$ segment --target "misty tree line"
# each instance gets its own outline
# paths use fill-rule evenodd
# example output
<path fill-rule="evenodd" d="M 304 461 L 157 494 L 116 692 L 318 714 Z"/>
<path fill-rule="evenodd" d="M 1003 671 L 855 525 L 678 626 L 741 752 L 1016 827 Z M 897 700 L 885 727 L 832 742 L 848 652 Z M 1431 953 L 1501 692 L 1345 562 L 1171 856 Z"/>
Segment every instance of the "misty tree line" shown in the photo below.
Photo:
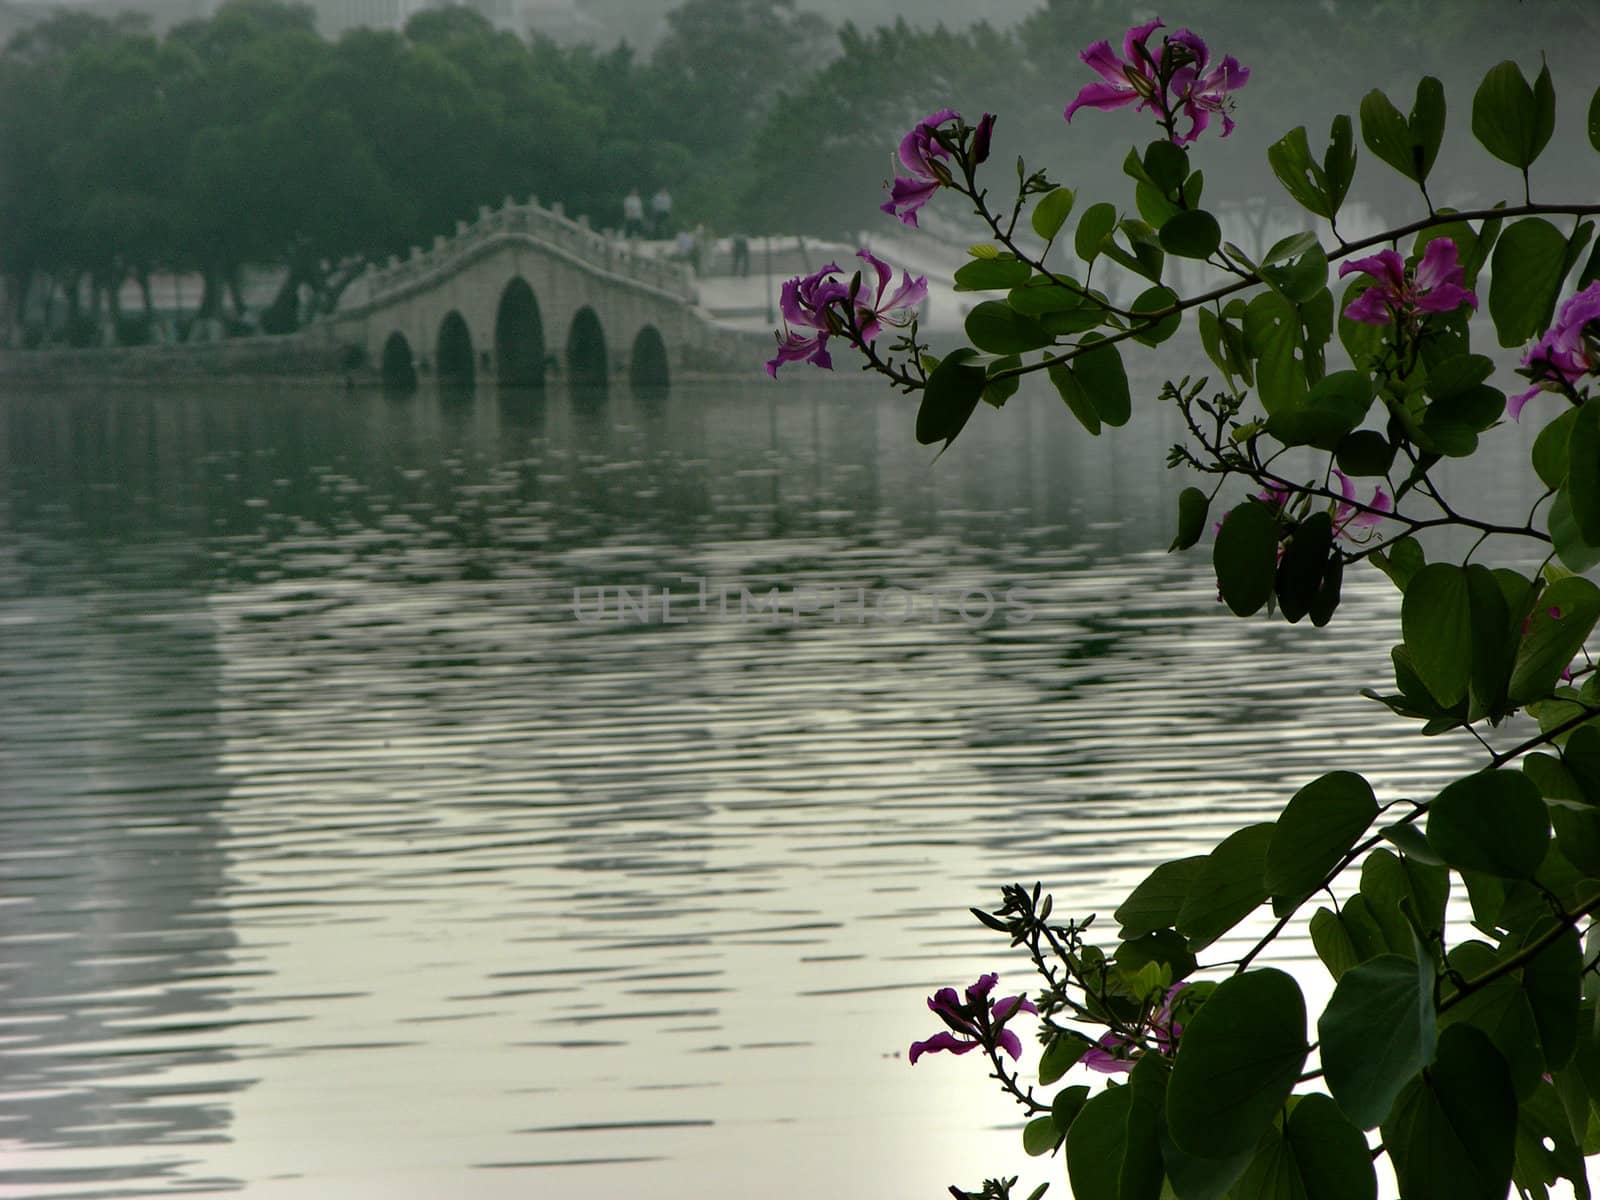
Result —
<path fill-rule="evenodd" d="M 471 7 L 436 7 L 415 14 L 402 31 L 354 29 L 332 42 L 317 34 L 312 9 L 271 0 L 229 0 L 211 18 L 178 25 L 158 39 L 136 17 L 110 20 L 66 9 L 15 36 L 0 54 L 0 264 L 8 296 L 7 337 L 26 303 L 57 305 L 68 340 L 86 342 L 109 320 L 125 341 L 149 336 L 152 272 L 196 272 L 206 281 L 194 317 L 241 322 L 240 275 L 248 265 L 283 271 L 278 298 L 253 318 L 269 333 L 294 329 L 307 290 L 315 311 L 328 311 L 366 264 L 426 243 L 484 205 L 535 194 L 603 227 L 620 225 L 620 199 L 631 188 L 670 187 L 680 221 L 724 231 L 841 234 L 886 220 L 874 207 L 898 134 L 934 108 L 1006 112 L 996 154 L 1040 156 L 1076 187 L 1117 169 L 1135 133 L 1125 125 L 1067 129 L 1060 110 L 1080 81 L 1076 56 L 1088 40 L 1119 33 L 1126 7 L 1101 0 L 1054 0 L 1013 29 L 834 28 L 786 0 L 687 0 L 669 16 L 668 33 L 648 57 L 498 32 Z M 1277 0 L 1193 0 L 1180 16 L 1244 62 L 1284 62 L 1283 45 L 1305 47 L 1294 76 L 1252 77 L 1244 120 L 1255 128 L 1222 144 L 1213 170 L 1272 188 L 1259 166 L 1265 141 L 1304 121 L 1318 139 L 1334 107 L 1355 108 L 1346 78 L 1383 78 L 1403 98 L 1420 73 L 1476 77 L 1490 61 L 1552 42 L 1580 46 L 1600 28 L 1588 0 L 1468 0 L 1442 7 L 1425 0 L 1330 0 L 1319 6 L 1283 5 Z M 144 289 L 140 311 L 119 312 L 118 297 L 129 278 Z"/>

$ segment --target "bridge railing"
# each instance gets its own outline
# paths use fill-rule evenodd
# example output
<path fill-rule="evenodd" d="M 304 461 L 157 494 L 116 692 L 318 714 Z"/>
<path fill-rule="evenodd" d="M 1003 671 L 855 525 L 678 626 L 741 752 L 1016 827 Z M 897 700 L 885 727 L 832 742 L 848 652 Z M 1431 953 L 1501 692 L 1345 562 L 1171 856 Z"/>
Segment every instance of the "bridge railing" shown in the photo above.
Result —
<path fill-rule="evenodd" d="M 437 236 L 431 248 L 413 247 L 409 258 L 391 258 L 387 265 L 370 269 L 361 281 L 367 302 L 372 302 L 446 268 L 487 240 L 506 232 L 526 234 L 605 271 L 664 291 L 685 301 L 693 301 L 697 295 L 693 275 L 687 266 L 634 251 L 628 244 L 595 231 L 584 222 L 572 220 L 557 210 L 541 206 L 536 196 L 521 204 L 508 197 L 498 209 L 482 208 L 474 222 L 458 222 L 454 237 Z"/>

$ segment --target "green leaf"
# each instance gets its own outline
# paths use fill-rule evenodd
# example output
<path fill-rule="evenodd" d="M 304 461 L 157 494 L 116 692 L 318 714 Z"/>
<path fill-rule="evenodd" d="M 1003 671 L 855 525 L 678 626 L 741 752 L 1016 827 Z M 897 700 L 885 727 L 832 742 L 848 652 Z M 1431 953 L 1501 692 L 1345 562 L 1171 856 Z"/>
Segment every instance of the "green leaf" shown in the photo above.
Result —
<path fill-rule="evenodd" d="M 1325 377 L 1310 390 L 1302 403 L 1281 407 L 1271 414 L 1267 423 L 1269 432 L 1287 445 L 1310 445 L 1318 449 L 1333 451 L 1364 419 L 1373 399 L 1371 379 L 1363 372 L 1341 371 Z"/>
<path fill-rule="evenodd" d="M 1391 544 L 1386 552 L 1375 552 L 1369 556 L 1380 570 L 1403 592 L 1413 578 L 1425 565 L 1424 552 L 1415 538 L 1408 535 Z"/>
<path fill-rule="evenodd" d="M 1021 359 L 1016 354 L 995 359 L 986 366 L 986 379 L 990 380 L 982 394 L 983 401 L 997 408 L 1003 407 L 1006 401 L 1019 390 L 1021 381 L 1020 376 L 1012 375 L 999 379 L 994 378 L 997 373 L 1003 370 L 1012 370 L 1021 366 Z"/>
<path fill-rule="evenodd" d="M 1098 334 L 1085 334 L 1080 344 L 1083 348 L 1069 365 L 1089 397 L 1104 424 L 1114 427 L 1124 426 L 1131 417 L 1131 399 L 1128 381 L 1117 344 L 1105 342 Z"/>
<path fill-rule="evenodd" d="M 1049 1153 L 1054 1149 L 1061 1139 L 1052 1115 L 1045 1115 L 1029 1121 L 1025 1126 L 1023 1132 L 1023 1144 L 1025 1153 L 1035 1157 Z"/>
<path fill-rule="evenodd" d="M 1167 1089 L 1165 1114 L 1173 1142 L 1185 1152 L 1203 1158 L 1224 1159 L 1256 1146 L 1295 1085 L 1307 1054 L 1305 1001 L 1295 980 L 1279 970 L 1264 969 L 1232 976 L 1222 982 L 1185 1026 Z"/>
<path fill-rule="evenodd" d="M 1180 1200 L 1228 1200 L 1231 1188 L 1254 1158 L 1255 1148 L 1251 1147 L 1227 1158 L 1205 1158 L 1186 1153 L 1173 1142 L 1168 1126 L 1163 1122 L 1160 1140 L 1161 1154 L 1172 1192 Z"/>
<path fill-rule="evenodd" d="M 979 259 L 965 264 L 954 272 L 954 290 L 964 292 L 994 290 L 1005 290 L 1026 284 L 1032 275 L 1032 266 L 1009 255 L 991 259 Z"/>
<path fill-rule="evenodd" d="M 1385 332 L 1384 327 L 1361 322 L 1349 321 L 1343 314 L 1352 300 L 1368 287 L 1368 282 L 1364 276 L 1359 275 L 1345 288 L 1340 301 L 1340 315 L 1337 325 L 1340 342 L 1350 357 L 1353 366 L 1359 370 L 1367 370 L 1374 356 L 1382 346 Z"/>
<path fill-rule="evenodd" d="M 1177 931 L 1188 939 L 1194 952 L 1204 949 L 1236 925 L 1268 897 L 1264 877 L 1266 855 L 1272 838 L 1273 824 L 1269 822 L 1247 826 L 1228 836 L 1209 854 L 1196 876 L 1179 912 L 1176 924 Z"/>
<path fill-rule="evenodd" d="M 1067 1171 L 1073 1194 L 1079 1200 L 1159 1200 L 1161 1175 L 1159 1145 L 1160 1109 L 1147 1094 L 1144 1077 L 1139 1082 L 1108 1089 L 1090 1098 L 1079 1111 L 1066 1134 Z"/>
<path fill-rule="evenodd" d="M 1448 994 L 1452 1006 L 1441 1015 L 1441 1029 L 1460 1023 L 1469 1024 L 1488 1036 L 1506 1063 L 1518 1098 L 1530 1095 L 1537 1086 L 1543 1069 L 1536 1021 L 1527 998 L 1513 977 L 1506 975 L 1475 991 L 1468 993 L 1457 1002 Z M 1452 948 L 1447 958 L 1450 969 L 1466 980 L 1477 978 L 1496 968 L 1499 958 L 1492 947 L 1480 941 L 1465 941 Z"/>
<path fill-rule="evenodd" d="M 1387 950 L 1410 957 L 1415 953 L 1414 930 L 1425 937 L 1435 935 L 1443 926 L 1449 888 L 1450 873 L 1439 865 L 1431 865 L 1415 858 L 1401 858 L 1385 848 L 1376 848 L 1361 865 L 1360 895 L 1367 903 L 1370 914 L 1380 929 Z"/>
<path fill-rule="evenodd" d="M 1586 543 L 1600 546 L 1600 405 L 1585 405 L 1577 411 L 1568 439 L 1568 464 L 1566 492 L 1573 516 Z"/>
<path fill-rule="evenodd" d="M 1404 117 L 1382 91 L 1374 90 L 1363 98 L 1359 111 L 1363 141 L 1382 160 L 1413 182 L 1425 183 L 1437 154 L 1444 129 L 1445 105 L 1442 85 L 1437 78 L 1424 77 L 1419 82 L 1410 118 Z"/>
<path fill-rule="evenodd" d="M 1469 1025 L 1453 1025 L 1440 1034 L 1436 1061 L 1405 1089 L 1382 1128 L 1382 1137 L 1394 1163 L 1401 1193 L 1409 1200 L 1504 1200 L 1511 1181 L 1517 1108 L 1506 1063 L 1483 1033 Z"/>
<path fill-rule="evenodd" d="M 1402 608 L 1402 633 L 1412 666 L 1432 697 L 1442 708 L 1449 709 L 1465 698 L 1469 683 L 1472 627 L 1466 571 L 1454 564 L 1441 562 L 1424 565 L 1406 585 Z"/>
<path fill-rule="evenodd" d="M 1469 720 L 1481 719 L 1486 715 L 1497 722 L 1509 712 L 1506 693 L 1518 645 L 1514 635 L 1510 605 L 1494 572 L 1480 564 L 1472 563 L 1465 568 L 1468 587 L 1472 642 L 1469 687 Z M 1523 602 L 1524 587 L 1518 597 L 1519 610 Z"/>
<path fill-rule="evenodd" d="M 1249 353 L 1258 360 L 1256 368 L 1258 393 L 1264 408 L 1270 414 L 1279 408 L 1299 403 L 1307 393 L 1304 367 L 1297 355 L 1301 330 L 1300 321 L 1293 305 L 1282 296 L 1272 292 L 1264 292 L 1250 301 L 1245 311 L 1244 334 Z"/>
<path fill-rule="evenodd" d="M 1132 302 L 1129 311 L 1135 314 L 1151 314 L 1174 307 L 1178 301 L 1177 295 L 1168 288 L 1158 286 L 1146 290 Z M 1151 324 L 1133 326 L 1141 331 L 1135 335 L 1135 340 L 1146 346 L 1155 346 L 1166 340 L 1176 332 L 1181 322 L 1181 313 L 1172 312 Z"/>
<path fill-rule="evenodd" d="M 1338 771 L 1320 776 L 1297 791 L 1277 820 L 1266 858 L 1264 883 L 1280 916 L 1311 894 L 1322 882 L 1377 817 L 1378 805 L 1371 787 L 1363 777 L 1352 772 Z"/>
<path fill-rule="evenodd" d="M 1587 128 L 1589 139 L 1596 150 L 1600 152 L 1600 89 L 1597 89 L 1588 109 Z"/>
<path fill-rule="evenodd" d="M 1158 236 L 1150 224 L 1140 220 L 1124 219 L 1117 225 L 1129 242 L 1129 250 L 1124 250 L 1110 237 L 1102 244 L 1102 252 L 1127 269 L 1143 276 L 1154 283 L 1159 283 L 1164 259 Z"/>
<path fill-rule="evenodd" d="M 1068 408 L 1091 435 L 1098 436 L 1101 431 L 1101 421 L 1098 411 L 1072 369 L 1067 364 L 1054 364 L 1047 368 L 1047 375 Z"/>
<path fill-rule="evenodd" d="M 1038 236 L 1048 242 L 1055 238 L 1069 216 L 1075 202 L 1075 194 L 1071 188 L 1057 187 L 1040 198 L 1035 205 L 1030 218 L 1033 229 Z"/>
<path fill-rule="evenodd" d="M 1268 148 L 1268 161 L 1275 175 L 1296 202 L 1315 215 L 1326 218 L 1336 215 L 1336 206 L 1329 200 L 1326 174 L 1312 159 L 1305 127 L 1300 125 Z"/>
<path fill-rule="evenodd" d="M 1325 576 L 1330 570 L 1330 555 L 1334 539 L 1330 514 L 1324 509 L 1311 514 L 1293 526 L 1283 539 L 1283 551 L 1276 570 L 1274 587 L 1280 613 L 1291 623 L 1297 622 L 1311 611 L 1323 589 Z"/>
<path fill-rule="evenodd" d="M 1549 806 L 1555 835 L 1562 853 L 1588 879 L 1600 879 L 1600 812 L 1592 809 L 1576 810 L 1558 804 Z"/>
<path fill-rule="evenodd" d="M 1338 465 L 1348 475 L 1359 477 L 1386 476 L 1393 463 L 1397 450 L 1383 435 L 1375 431 L 1358 429 L 1344 436 L 1335 447 Z"/>
<path fill-rule="evenodd" d="M 1494 248 L 1488 305 L 1501 347 L 1519 347 L 1544 330 L 1549 322 L 1566 271 L 1567 239 L 1551 222 L 1538 217 L 1527 217 L 1507 227 Z"/>
<path fill-rule="evenodd" d="M 962 347 L 945 356 L 929 377 L 917 415 L 916 434 L 919 443 L 926 445 L 942 440 L 947 447 L 959 435 L 975 409 L 986 384 L 985 370 L 971 361 L 978 356 L 971 348 Z"/>
<path fill-rule="evenodd" d="M 1027 316 L 1043 316 L 1071 312 L 1087 308 L 1094 312 L 1094 306 L 1086 300 L 1083 291 L 1076 281 L 1067 278 L 1064 283 L 1055 283 L 1047 276 L 1037 275 L 1008 292 L 1007 301 L 1014 310 Z"/>
<path fill-rule="evenodd" d="M 1208 859 L 1208 855 L 1197 855 L 1162 863 L 1150 873 L 1115 911 L 1114 916 L 1119 923 L 1121 939 L 1131 940 L 1155 931 L 1175 926 L 1187 895 Z"/>
<path fill-rule="evenodd" d="M 1170 929 L 1162 929 L 1149 932 L 1138 938 L 1123 941 L 1112 956 L 1117 966 L 1125 972 L 1137 972 L 1153 965 L 1165 969 L 1166 977 L 1159 985 L 1162 990 L 1173 981 L 1180 980 L 1192 973 L 1198 964 L 1184 937 Z"/>
<path fill-rule="evenodd" d="M 1474 96 L 1471 125 L 1474 136 L 1494 156 L 1522 171 L 1534 162 L 1550 139 L 1554 125 L 1554 96 L 1548 69 L 1543 68 L 1534 86 L 1530 87 L 1517 64 L 1508 60 L 1490 69 Z"/>
<path fill-rule="evenodd" d="M 1146 178 L 1158 188 L 1167 193 L 1175 193 L 1183 184 L 1189 173 L 1188 157 L 1187 152 L 1167 139 L 1158 139 L 1148 144 L 1142 162 Z"/>
<path fill-rule="evenodd" d="M 1355 966 L 1385 951 L 1380 932 L 1375 925 L 1352 915 L 1347 904 L 1344 912 L 1337 914 L 1326 908 L 1319 908 L 1309 923 L 1309 931 L 1318 956 L 1336 981 Z M 1362 916 L 1366 912 L 1362 904 Z"/>
<path fill-rule="evenodd" d="M 1600 547 L 1589 543 L 1582 533 L 1573 512 L 1568 489 L 1564 487 L 1558 492 L 1548 511 L 1547 524 L 1553 544 L 1562 565 L 1570 571 L 1584 572 L 1600 564 Z"/>
<path fill-rule="evenodd" d="M 1259 267 L 1270 266 L 1299 257 L 1320 244 L 1315 231 L 1300 231 L 1285 236 L 1274 243 L 1260 262 Z"/>
<path fill-rule="evenodd" d="M 1413 822 L 1398 822 L 1382 828 L 1381 833 L 1384 838 L 1399 850 L 1406 858 L 1415 860 L 1426 865 L 1437 866 L 1443 865 L 1443 861 L 1433 852 L 1421 830 Z"/>
<path fill-rule="evenodd" d="M 1068 1176 L 1073 1195 L 1084 1200 L 1122 1200 L 1120 1186 L 1121 1163 L 1127 1147 L 1127 1123 L 1133 1100 L 1132 1088 L 1124 1086 L 1108 1089 L 1092 1097 L 1083 1105 L 1066 1136 L 1066 1159 Z"/>
<path fill-rule="evenodd" d="M 1501 878 L 1530 879 L 1543 860 L 1549 840 L 1549 822 L 1546 808 L 1536 786 L 1521 772 L 1513 770 L 1486 770 L 1454 781 L 1433 799 L 1427 819 L 1427 839 L 1437 854 L 1456 870 L 1483 872 Z"/>
<path fill-rule="evenodd" d="M 1365 1137 L 1344 1115 L 1331 1097 L 1320 1093 L 1300 1096 L 1289 1115 L 1286 1140 L 1297 1164 L 1307 1200 L 1376 1200 L 1377 1182 L 1371 1155 Z"/>
<path fill-rule="evenodd" d="M 1076 1037 L 1059 1036 L 1041 1055 L 1038 1071 L 1040 1086 L 1047 1086 L 1059 1080 L 1089 1049 L 1089 1043 Z"/>
<path fill-rule="evenodd" d="M 1542 483 L 1548 488 L 1558 488 L 1567 478 L 1569 455 L 1569 441 L 1572 430 L 1582 409 L 1568 408 L 1543 428 L 1537 436 L 1531 453 L 1532 463 Z M 1600 475 L 1600 467 L 1595 472 Z"/>
<path fill-rule="evenodd" d="M 1104 201 L 1090 206 L 1080 218 L 1075 234 L 1075 251 L 1078 258 L 1087 266 L 1100 254 L 1106 239 L 1117 226 L 1117 212 L 1115 206 Z"/>
<path fill-rule="evenodd" d="M 1221 229 L 1215 217 L 1202 210 L 1192 209 L 1178 212 L 1162 225 L 1159 235 L 1162 248 L 1169 253 L 1181 257 L 1203 260 L 1208 258 L 1218 250 L 1221 242 Z"/>
<path fill-rule="evenodd" d="M 1569 927 L 1523 969 L 1522 982 L 1538 1031 L 1545 1073 L 1559 1070 L 1571 1060 L 1577 1044 L 1583 958 L 1582 947 L 1577 932 Z M 1523 941 L 1524 946 L 1548 931 L 1548 924 L 1531 931 Z"/>
<path fill-rule="evenodd" d="M 1279 532 L 1278 519 L 1274 509 L 1254 500 L 1247 500 L 1228 512 L 1214 541 L 1213 562 L 1223 599 L 1235 615 L 1248 616 L 1259 610 L 1272 594 L 1275 581 Z"/>
<path fill-rule="evenodd" d="M 1323 157 L 1323 170 L 1330 207 L 1335 211 L 1327 214 L 1330 218 L 1337 213 L 1353 181 L 1357 155 L 1354 144 L 1351 119 L 1348 115 L 1340 114 L 1335 116 L 1330 127 L 1330 140 Z"/>
<path fill-rule="evenodd" d="M 1512 1179 L 1526 1194 L 1543 1196 L 1547 1187 L 1563 1177 L 1572 1181 L 1575 1200 L 1589 1200 L 1590 1195 L 1583 1152 L 1575 1137 L 1557 1087 L 1543 1084 L 1520 1105 Z"/>
<path fill-rule="evenodd" d="M 1437 1030 L 1433 1004 L 1433 971 L 1425 956 L 1420 963 L 1396 954 L 1382 954 L 1343 973 L 1317 1026 L 1326 1081 L 1342 1112 L 1360 1129 L 1374 1129 L 1389 1113 L 1402 1088 L 1433 1058 Z"/>
<path fill-rule="evenodd" d="M 1058 1129 L 1064 1132 L 1069 1130 L 1088 1098 L 1091 1089 L 1084 1085 L 1075 1085 L 1061 1089 L 1051 1100 L 1051 1114 Z"/>
<path fill-rule="evenodd" d="M 1018 354 L 1053 344 L 1054 336 L 1035 319 L 1018 313 L 1002 301 L 984 301 L 973 308 L 966 318 L 965 331 L 972 344 L 980 350 L 997 355 Z"/>
<path fill-rule="evenodd" d="M 1588 638 L 1600 616 L 1600 588 L 1581 576 L 1569 576 L 1558 580 L 1543 591 L 1529 617 L 1515 660 L 1508 689 L 1508 698 L 1513 705 L 1522 705 L 1549 695 L 1559 683 L 1561 674 L 1572 661 Z"/>
<path fill-rule="evenodd" d="M 1178 531 L 1168 551 L 1185 550 L 1195 545 L 1203 534 L 1209 509 L 1209 497 L 1200 488 L 1186 487 L 1180 494 L 1178 500 Z"/>

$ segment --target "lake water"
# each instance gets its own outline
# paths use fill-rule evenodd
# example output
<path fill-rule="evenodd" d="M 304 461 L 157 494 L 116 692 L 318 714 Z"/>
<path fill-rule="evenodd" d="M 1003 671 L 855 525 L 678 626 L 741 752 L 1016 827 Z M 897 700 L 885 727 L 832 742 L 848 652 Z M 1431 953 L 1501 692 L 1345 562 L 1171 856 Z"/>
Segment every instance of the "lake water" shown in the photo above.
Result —
<path fill-rule="evenodd" d="M 1023 1158 L 1017 1114 L 971 1057 L 906 1062 L 906 1046 L 936 1029 L 925 995 L 996 968 L 1003 992 L 1030 983 L 1024 962 L 966 914 L 1010 880 L 1043 880 L 1062 914 L 1106 913 L 1155 861 L 1208 848 L 1235 826 L 1274 814 L 1298 785 L 1325 769 L 1363 769 L 1384 799 L 1430 793 L 1444 773 L 1476 762 L 1467 739 L 1409 740 L 1358 688 L 1383 685 L 1399 597 L 1374 570 L 1352 571 L 1341 616 L 1325 631 L 1225 616 L 1203 551 L 1166 555 L 1180 477 L 1162 468 L 1177 414 L 1152 409 L 1129 429 L 1093 440 L 1047 391 L 987 410 L 943 459 L 913 442 L 911 401 L 870 387 L 795 380 L 678 388 L 665 402 L 575 395 L 451 398 L 233 386 L 17 392 L 0 397 L 0 1196 L 93 1197 L 226 1193 L 289 1197 L 936 1197 L 999 1172 L 1059 1179 L 1060 1163 Z M 740 588 L 803 610 L 740 612 Z M 1282 960 L 1321 986 L 1302 941 Z M 1372 614 L 1387 622 L 1373 645 L 1356 636 Z M 1523 457 L 1531 430 L 1501 435 Z"/>

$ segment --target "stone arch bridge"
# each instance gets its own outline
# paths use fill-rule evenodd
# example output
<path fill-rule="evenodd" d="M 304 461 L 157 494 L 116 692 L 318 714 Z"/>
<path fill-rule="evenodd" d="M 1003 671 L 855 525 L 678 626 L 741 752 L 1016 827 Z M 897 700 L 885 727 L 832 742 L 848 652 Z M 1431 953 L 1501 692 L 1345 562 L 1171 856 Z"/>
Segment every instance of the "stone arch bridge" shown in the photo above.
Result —
<path fill-rule="evenodd" d="M 318 332 L 341 345 L 359 350 L 388 386 L 414 386 L 419 376 L 435 375 L 442 384 L 469 385 L 486 376 L 507 385 L 543 386 L 551 376 L 579 384 L 601 384 L 621 375 L 641 387 L 665 387 L 677 374 L 754 374 L 771 343 L 753 333 L 715 325 L 696 304 L 695 278 L 685 266 L 641 254 L 554 209 L 541 208 L 536 198 L 523 205 L 508 199 L 500 209 L 482 208 L 474 223 L 459 222 L 455 235 L 369 271 L 351 287 L 352 302 L 320 322 Z"/>

